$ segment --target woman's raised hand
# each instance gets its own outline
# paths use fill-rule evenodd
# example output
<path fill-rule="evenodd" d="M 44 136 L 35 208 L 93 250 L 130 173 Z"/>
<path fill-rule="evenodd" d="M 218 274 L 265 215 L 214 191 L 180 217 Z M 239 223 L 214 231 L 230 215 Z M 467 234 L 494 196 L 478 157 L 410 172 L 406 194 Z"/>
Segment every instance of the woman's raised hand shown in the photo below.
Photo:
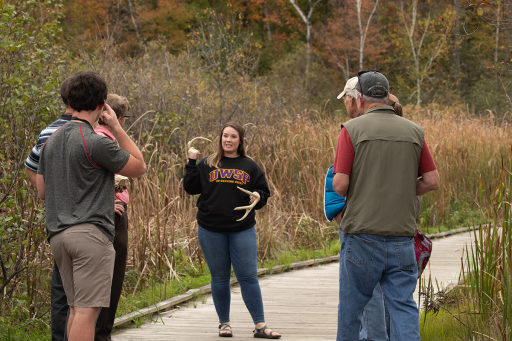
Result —
<path fill-rule="evenodd" d="M 200 153 L 200 151 L 199 151 L 193 147 L 191 147 L 188 151 L 188 156 L 190 159 L 197 160 L 198 156 Z"/>

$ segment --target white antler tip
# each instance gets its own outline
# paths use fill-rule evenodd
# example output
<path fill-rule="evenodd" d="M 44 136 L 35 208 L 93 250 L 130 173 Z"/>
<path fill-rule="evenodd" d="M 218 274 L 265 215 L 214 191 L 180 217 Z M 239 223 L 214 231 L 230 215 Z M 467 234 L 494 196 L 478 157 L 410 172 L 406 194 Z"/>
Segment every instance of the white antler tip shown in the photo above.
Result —
<path fill-rule="evenodd" d="M 238 189 L 247 194 L 254 197 L 255 198 L 254 202 L 250 205 L 246 206 L 237 207 L 233 210 L 246 210 L 246 212 L 243 217 L 237 220 L 238 221 L 240 221 L 246 218 L 250 212 L 256 205 L 260 200 L 260 196 L 259 193 L 255 192 L 251 192 L 238 186 L 237 187 Z"/>

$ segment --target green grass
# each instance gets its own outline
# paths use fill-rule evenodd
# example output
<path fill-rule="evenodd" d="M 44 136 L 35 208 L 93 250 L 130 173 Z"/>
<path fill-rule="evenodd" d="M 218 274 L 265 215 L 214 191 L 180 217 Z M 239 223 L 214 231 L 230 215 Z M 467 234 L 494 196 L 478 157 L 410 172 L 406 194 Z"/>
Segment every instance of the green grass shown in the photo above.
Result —
<path fill-rule="evenodd" d="M 280 252 L 276 256 L 271 259 L 264 262 L 261 267 L 266 268 L 272 268 L 273 266 L 282 265 L 286 268 L 292 263 L 313 259 L 318 259 L 333 256 L 338 254 L 340 250 L 340 246 L 339 239 L 335 240 L 327 241 L 325 243 L 325 248 L 321 249 L 314 250 L 308 249 L 298 249 L 287 251 Z"/>
<path fill-rule="evenodd" d="M 482 314 L 477 312 L 477 306 L 475 301 L 470 294 L 467 287 L 463 286 L 457 287 L 445 296 L 436 297 L 430 302 L 429 307 L 438 309 L 440 311 L 436 314 L 431 311 L 427 313 L 426 318 L 424 310 L 420 312 L 420 333 L 422 341 L 466 341 L 464 340 L 478 341 L 499 340 L 499 331 L 494 324 L 496 315 Z"/>
<path fill-rule="evenodd" d="M 0 341 L 47 341 L 51 340 L 51 333 L 49 323 L 50 322 L 42 319 L 28 319 L 14 326 L 10 322 L 5 319 L 0 318 Z"/>
<path fill-rule="evenodd" d="M 116 314 L 116 318 L 142 308 L 147 307 L 167 299 L 183 294 L 189 290 L 201 287 L 210 283 L 211 278 L 209 273 L 206 273 L 197 277 L 185 276 L 181 277 L 179 281 L 175 279 L 170 282 L 164 283 L 156 283 L 153 285 L 135 293 L 135 295 L 131 294 L 125 296 L 121 296 Z"/>
<path fill-rule="evenodd" d="M 467 334 L 467 329 L 451 315 L 442 309 L 437 315 L 430 313 L 427 314 L 426 321 L 424 313 L 421 314 L 420 319 L 420 333 L 422 341 L 447 341 L 466 340 Z"/>
<path fill-rule="evenodd" d="M 467 201 L 462 201 L 454 200 L 444 214 L 444 219 L 443 223 L 438 225 L 433 221 L 431 220 L 432 214 L 431 210 L 423 207 L 419 219 L 419 226 L 422 232 L 428 234 L 444 232 L 463 227 L 476 226 L 488 222 L 488 218 L 486 216 L 485 211 L 481 211 L 477 209 L 472 209 Z"/>

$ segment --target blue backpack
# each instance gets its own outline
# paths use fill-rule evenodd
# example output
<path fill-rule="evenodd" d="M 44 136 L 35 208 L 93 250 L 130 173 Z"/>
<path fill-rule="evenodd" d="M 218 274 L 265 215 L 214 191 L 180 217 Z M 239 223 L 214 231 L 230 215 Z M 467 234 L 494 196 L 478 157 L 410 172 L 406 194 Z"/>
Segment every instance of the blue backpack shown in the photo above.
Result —
<path fill-rule="evenodd" d="M 332 221 L 337 214 L 345 209 L 346 205 L 346 197 L 343 197 L 336 193 L 333 188 L 333 180 L 334 176 L 333 171 L 333 165 L 331 165 L 328 170 L 325 178 L 324 199 L 324 212 L 326 217 L 328 221 Z"/>

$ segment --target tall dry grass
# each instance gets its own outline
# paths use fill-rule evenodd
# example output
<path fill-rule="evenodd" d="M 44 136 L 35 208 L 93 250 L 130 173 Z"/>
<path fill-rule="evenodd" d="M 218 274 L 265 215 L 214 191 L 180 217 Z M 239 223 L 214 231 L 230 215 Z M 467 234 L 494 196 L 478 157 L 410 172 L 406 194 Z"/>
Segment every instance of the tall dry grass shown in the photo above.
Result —
<path fill-rule="evenodd" d="M 422 214 L 423 220 L 419 226 L 439 225 L 450 218 L 450 207 L 454 201 L 467 202 L 472 208 L 485 210 L 488 203 L 488 194 L 492 192 L 495 181 L 501 170 L 501 159 L 509 157 L 509 151 L 512 140 L 510 136 L 510 124 L 505 120 L 497 121 L 492 114 L 488 116 L 476 116 L 463 109 L 437 108 L 418 111 L 413 112 L 408 118 L 424 127 L 426 139 L 439 171 L 441 179 L 441 186 L 439 190 L 422 197 Z"/>
<path fill-rule="evenodd" d="M 479 230 L 473 232 L 474 245 L 469 245 L 465 247 L 462 263 L 463 267 L 460 278 L 461 285 L 458 289 L 459 294 L 453 307 L 445 307 L 457 321 L 459 330 L 466 335 L 465 339 L 478 340 L 497 340 L 508 341 L 512 340 L 512 217 L 512 179 L 510 153 L 502 161 L 502 170 L 495 180 L 492 193 L 487 193 L 487 211 L 488 223 L 482 224 Z"/>
<path fill-rule="evenodd" d="M 274 126 L 245 124 L 249 154 L 266 173 L 272 195 L 266 207 L 257 213 L 258 253 L 260 260 L 269 259 L 282 250 L 297 248 L 320 248 L 338 236 L 335 224 L 326 222 L 323 212 L 323 193 L 325 172 L 333 162 L 341 123 L 347 119 L 322 112 L 310 113 L 306 111 L 301 115 L 284 112 L 281 121 Z M 510 141 L 508 135 L 508 122 L 498 123 L 491 118 L 483 118 L 452 110 L 427 109 L 411 113 L 408 117 L 425 128 L 426 138 L 442 178 L 442 185 L 439 190 L 422 197 L 422 228 L 438 224 L 449 218 L 452 203 L 457 200 L 466 202 L 476 210 L 493 191 L 493 180 L 499 174 L 501 155 L 507 152 Z M 180 139 L 179 148 L 171 149 L 161 142 L 164 138 L 148 138 L 144 149 L 149 171 L 141 180 L 135 180 L 131 193 L 130 218 L 131 264 L 139 270 L 148 273 L 151 266 L 155 265 L 172 273 L 176 260 L 172 259 L 173 252 L 184 248 L 191 262 L 201 261 L 201 254 L 196 236 L 195 207 L 196 197 L 189 196 L 182 190 L 181 181 L 186 161 L 186 141 L 192 138 L 177 131 L 173 133 Z M 201 142 L 196 146 L 206 155 L 211 154 L 213 144 Z M 200 135 L 215 138 L 218 133 L 216 127 L 200 131 Z"/>
<path fill-rule="evenodd" d="M 110 49 L 116 49 L 108 44 L 103 53 L 87 55 L 70 67 L 69 75 L 77 69 L 94 68 L 104 75 L 109 85 L 109 91 L 128 97 L 132 106 L 129 132 L 143 151 L 148 167 L 147 174 L 133 182 L 128 213 L 130 218 L 129 270 L 137 276 L 137 288 L 143 287 L 146 279 L 157 272 L 159 277 L 180 277 L 183 266 L 201 267 L 203 262 L 196 236 L 196 197 L 191 197 L 182 190 L 182 180 L 186 158 L 186 142 L 196 136 L 217 137 L 220 120 L 236 120 L 246 127 L 248 152 L 266 173 L 272 195 L 266 207 L 257 213 L 258 256 L 261 261 L 271 259 L 281 251 L 299 248 L 311 249 L 320 248 L 337 239 L 337 226 L 325 220 L 323 213 L 323 191 L 325 171 L 333 163 L 340 125 L 347 117 L 322 108 L 315 111 L 300 94 L 293 98 L 290 90 L 284 98 L 282 88 L 296 86 L 271 77 L 251 79 L 247 78 L 233 79 L 221 98 L 199 61 L 185 52 L 177 56 L 169 55 L 161 45 L 149 44 L 146 53 L 140 58 L 120 59 Z M 508 123 L 495 121 L 492 117 L 476 117 L 466 112 L 449 108 L 433 108 L 417 111 L 405 108 L 405 115 L 425 128 L 426 137 L 441 175 L 442 189 L 423 197 L 421 228 L 439 226 L 450 220 L 453 213 L 453 203 L 459 201 L 475 209 L 486 203 L 493 189 L 492 181 L 499 173 L 499 157 L 509 148 Z M 17 309 L 19 316 L 38 316 L 49 304 L 48 288 L 52 261 L 44 235 L 44 224 L 36 223 L 41 202 L 33 199 L 36 195 L 25 178 L 15 185 L 28 189 L 16 207 L 2 209 L 19 209 L 34 200 L 27 224 L 37 225 L 25 235 L 27 250 L 17 256 L 16 261 L 27 265 L 26 272 L 19 274 L 1 298 L 2 316 Z M 212 152 L 212 144 L 199 142 L 195 145 L 206 155 Z M 14 297 L 28 297 L 25 304 Z"/>

